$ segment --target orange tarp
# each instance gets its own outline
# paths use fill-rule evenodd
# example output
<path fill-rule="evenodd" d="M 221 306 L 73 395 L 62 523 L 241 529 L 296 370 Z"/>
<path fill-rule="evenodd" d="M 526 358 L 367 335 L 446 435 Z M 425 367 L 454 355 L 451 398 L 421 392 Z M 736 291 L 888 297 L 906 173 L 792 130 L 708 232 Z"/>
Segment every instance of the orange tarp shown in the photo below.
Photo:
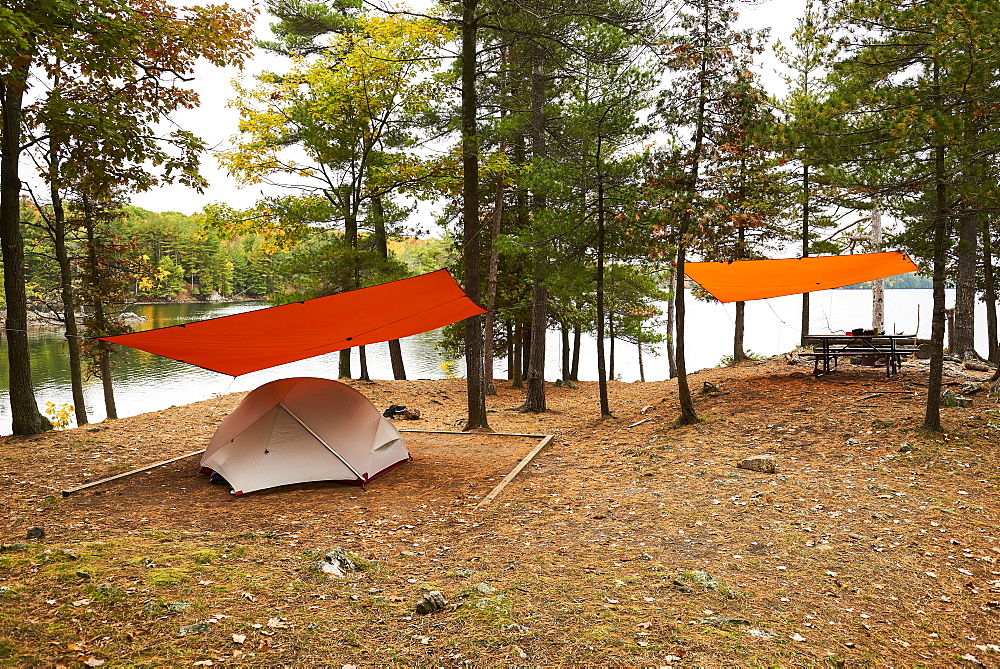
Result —
<path fill-rule="evenodd" d="M 433 273 L 316 299 L 153 330 L 103 338 L 108 341 L 189 363 L 207 369 L 235 376 L 343 349 L 395 339 L 427 331 L 486 312 L 469 298 L 445 269 Z"/>
<path fill-rule="evenodd" d="M 814 256 L 802 258 L 721 262 L 698 262 L 685 264 L 685 274 L 721 302 L 736 302 L 803 293 L 840 287 L 875 279 L 913 272 L 919 269 L 906 254 L 899 252 L 876 253 L 832 256 Z"/>

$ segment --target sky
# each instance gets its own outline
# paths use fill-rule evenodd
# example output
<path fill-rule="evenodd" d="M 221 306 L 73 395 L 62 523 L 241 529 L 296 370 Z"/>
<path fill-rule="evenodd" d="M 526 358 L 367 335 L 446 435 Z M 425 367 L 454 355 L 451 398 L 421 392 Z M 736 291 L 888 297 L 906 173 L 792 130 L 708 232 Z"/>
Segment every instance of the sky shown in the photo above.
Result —
<path fill-rule="evenodd" d="M 264 71 L 281 71 L 287 68 L 287 60 L 255 49 L 254 57 L 241 70 L 234 68 L 218 68 L 204 62 L 197 72 L 191 85 L 198 91 L 201 103 L 200 108 L 178 112 L 173 119 L 176 125 L 193 132 L 204 140 L 211 150 L 220 150 L 230 146 L 237 131 L 239 115 L 226 104 L 234 95 L 232 84 L 234 78 L 252 79 L 254 75 Z M 190 215 L 199 211 L 207 204 L 219 202 L 238 208 L 250 207 L 262 194 L 262 186 L 240 188 L 209 152 L 202 158 L 202 171 L 211 185 L 203 193 L 178 185 L 168 185 L 131 197 L 134 205 L 155 212 L 175 211 Z M 776 38 L 786 42 L 805 6 L 805 0 L 764 0 L 751 4 L 745 4 L 741 10 L 741 27 L 770 30 L 771 43 Z M 781 79 L 773 72 L 778 65 L 769 47 L 763 59 L 761 75 L 765 86 L 772 92 L 780 91 Z M 271 39 L 269 27 L 274 18 L 262 11 L 255 26 L 257 38 Z M 248 8 L 254 6 L 253 0 L 229 0 L 230 5 L 237 8 Z"/>

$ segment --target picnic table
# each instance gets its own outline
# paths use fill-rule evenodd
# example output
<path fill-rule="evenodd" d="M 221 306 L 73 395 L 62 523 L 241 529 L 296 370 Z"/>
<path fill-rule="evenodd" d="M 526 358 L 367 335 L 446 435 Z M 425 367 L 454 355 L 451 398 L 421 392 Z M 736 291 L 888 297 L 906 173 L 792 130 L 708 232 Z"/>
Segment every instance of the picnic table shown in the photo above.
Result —
<path fill-rule="evenodd" d="M 835 334 L 809 334 L 804 336 L 805 341 L 814 343 L 812 350 L 799 355 L 803 357 L 810 357 L 814 359 L 814 375 L 818 376 L 835 371 L 841 357 L 866 357 L 873 362 L 884 360 L 887 377 L 892 377 L 900 371 L 902 359 L 917 352 L 915 335 L 860 334 L 839 333 Z"/>

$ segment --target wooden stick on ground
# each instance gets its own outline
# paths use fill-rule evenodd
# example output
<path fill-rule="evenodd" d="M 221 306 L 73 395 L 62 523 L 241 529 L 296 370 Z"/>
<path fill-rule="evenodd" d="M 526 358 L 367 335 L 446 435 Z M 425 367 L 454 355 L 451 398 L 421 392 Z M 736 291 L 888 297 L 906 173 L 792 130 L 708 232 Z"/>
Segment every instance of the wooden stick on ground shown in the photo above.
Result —
<path fill-rule="evenodd" d="M 116 475 L 95 481 L 73 488 L 61 491 L 62 496 L 64 497 L 74 493 L 112 481 L 146 471 L 157 467 L 175 462 L 196 455 L 203 453 L 205 449 L 201 449 L 174 458 L 152 464 L 136 469 Z"/>
<path fill-rule="evenodd" d="M 549 435 L 539 434 L 509 433 L 497 432 L 482 432 L 460 431 L 432 430 L 410 429 L 397 429 L 402 433 L 417 433 L 438 434 L 461 435 L 505 436 L 537 438 L 541 439 Z"/>
<path fill-rule="evenodd" d="M 503 480 L 474 508 L 474 511 L 478 511 L 490 504 L 517 475 L 543 450 L 553 441 L 555 435 L 545 435 L 539 444 L 515 466 L 513 470 L 505 476 Z"/>

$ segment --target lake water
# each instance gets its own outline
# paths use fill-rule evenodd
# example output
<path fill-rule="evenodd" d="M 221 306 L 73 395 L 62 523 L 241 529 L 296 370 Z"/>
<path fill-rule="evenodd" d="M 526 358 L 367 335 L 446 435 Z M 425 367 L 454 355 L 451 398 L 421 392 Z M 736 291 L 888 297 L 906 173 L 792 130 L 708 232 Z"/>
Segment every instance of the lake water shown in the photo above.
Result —
<path fill-rule="evenodd" d="M 131 351 L 130 358 L 113 371 L 119 416 L 129 416 L 206 399 L 215 395 L 253 389 L 271 380 L 295 376 L 337 377 L 337 354 L 329 354 L 233 378 L 140 351 Z M 767 357 L 793 349 L 799 340 L 801 297 L 797 295 L 747 302 L 745 349 Z M 688 297 L 687 360 L 689 371 L 716 366 L 724 356 L 731 355 L 735 305 L 699 301 Z M 30 341 L 36 397 L 42 407 L 48 400 L 58 405 L 72 403 L 64 338 L 59 330 L 31 332 Z M 819 333 L 871 326 L 871 293 L 864 290 L 830 290 L 811 294 L 811 331 Z M 886 290 L 885 309 L 886 330 L 929 337 L 932 302 L 931 289 Z M 137 305 L 132 310 L 147 319 L 135 327 L 143 330 L 238 313 L 267 306 L 261 303 L 193 304 Z M 401 340 L 408 378 L 443 378 L 449 358 L 435 347 L 439 333 L 430 332 Z M 624 381 L 639 380 L 638 356 L 635 346 L 616 341 L 615 373 Z M 372 378 L 387 379 L 393 378 L 385 343 L 367 347 L 369 369 Z M 597 380 L 595 340 L 585 335 L 580 367 L 581 380 Z M 100 382 L 89 381 L 85 389 L 89 418 L 95 422 L 105 418 Z M 560 372 L 560 333 L 551 332 L 547 341 L 547 378 L 556 379 Z M 646 381 L 666 379 L 666 358 L 647 354 L 643 354 Z M 10 418 L 5 377 L 0 392 L 0 435 L 10 432 Z M 985 305 L 977 303 L 977 350 L 986 353 Z M 496 378 L 505 378 L 506 361 L 497 360 Z M 6 368 L 6 340 L 0 347 L 0 363 Z M 954 304 L 954 290 L 947 290 L 947 305 Z M 459 360 L 454 371 L 464 376 L 464 364 Z M 357 355 L 353 355 L 353 372 L 358 373 Z"/>

